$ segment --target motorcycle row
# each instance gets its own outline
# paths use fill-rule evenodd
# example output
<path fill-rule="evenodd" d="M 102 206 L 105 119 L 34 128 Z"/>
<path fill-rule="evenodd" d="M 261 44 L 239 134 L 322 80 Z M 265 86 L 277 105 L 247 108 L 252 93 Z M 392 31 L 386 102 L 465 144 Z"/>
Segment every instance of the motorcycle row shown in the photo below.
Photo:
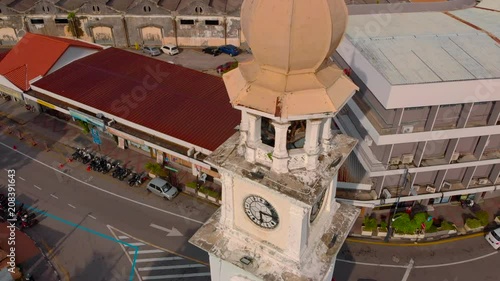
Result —
<path fill-rule="evenodd" d="M 29 228 L 37 224 L 38 224 L 37 214 L 33 212 L 29 212 L 24 206 L 24 203 L 17 205 L 16 203 L 15 214 L 10 212 L 8 204 L 9 203 L 7 195 L 0 194 L 0 210 L 2 214 L 3 219 L 8 220 L 16 219 L 16 226 L 22 230 L 26 228 Z"/>
<path fill-rule="evenodd" d="M 84 164 L 88 165 L 87 169 L 91 170 L 105 174 L 111 173 L 111 175 L 121 181 L 127 180 L 130 187 L 131 186 L 139 186 L 143 184 L 149 177 L 143 171 L 142 173 L 134 172 L 130 169 L 119 165 L 118 161 L 113 161 L 105 156 L 99 156 L 95 153 L 83 148 L 77 148 L 75 152 L 72 155 L 72 160 L 78 161 Z"/>

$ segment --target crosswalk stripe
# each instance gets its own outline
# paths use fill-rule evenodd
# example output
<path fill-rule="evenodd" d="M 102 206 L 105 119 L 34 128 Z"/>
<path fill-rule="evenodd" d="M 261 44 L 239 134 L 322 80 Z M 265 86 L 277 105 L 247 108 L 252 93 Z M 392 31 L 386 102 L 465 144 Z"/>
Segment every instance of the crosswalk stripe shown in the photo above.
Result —
<path fill-rule="evenodd" d="M 162 266 L 148 267 L 138 268 L 139 271 L 145 271 L 162 270 L 173 269 L 190 268 L 194 268 L 205 267 L 205 265 L 199 264 L 188 264 L 184 265 L 166 266 Z"/>
<path fill-rule="evenodd" d="M 156 250 L 141 250 L 137 251 L 137 253 L 138 254 L 156 253 L 164 253 L 164 251 L 155 249 Z M 135 254 L 136 252 L 136 251 L 128 251 L 129 254 Z"/>
<path fill-rule="evenodd" d="M 181 260 L 183 260 L 183 258 L 179 257 L 164 257 L 160 258 L 152 258 L 140 259 L 136 259 L 136 263 L 143 262 L 149 262 L 164 261 Z"/>
<path fill-rule="evenodd" d="M 128 247 L 133 246 L 142 246 L 146 244 L 139 242 L 135 242 L 137 243 L 131 243 L 123 244 Z"/>
<path fill-rule="evenodd" d="M 180 278 L 197 277 L 206 276 L 210 276 L 210 272 L 205 272 L 207 273 L 200 273 L 182 274 L 168 275 L 150 276 L 145 276 L 141 278 L 144 280 L 157 280 L 161 279 Z"/>
<path fill-rule="evenodd" d="M 126 236 L 118 236 L 118 239 L 123 240 L 123 239 L 127 239 L 130 237 Z"/>

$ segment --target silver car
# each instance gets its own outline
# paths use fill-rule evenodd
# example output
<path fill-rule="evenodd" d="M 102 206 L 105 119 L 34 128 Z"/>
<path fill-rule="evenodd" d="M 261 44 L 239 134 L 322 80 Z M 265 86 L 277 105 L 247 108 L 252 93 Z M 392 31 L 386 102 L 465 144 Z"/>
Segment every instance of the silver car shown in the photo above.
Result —
<path fill-rule="evenodd" d="M 145 53 L 148 54 L 151 56 L 157 56 L 162 54 L 162 53 L 160 49 L 156 47 L 144 46 L 142 50 L 144 54 Z"/>
<path fill-rule="evenodd" d="M 178 194 L 178 189 L 170 184 L 170 183 L 160 178 L 153 178 L 147 185 L 147 190 L 157 195 L 166 199 L 171 200 Z"/>

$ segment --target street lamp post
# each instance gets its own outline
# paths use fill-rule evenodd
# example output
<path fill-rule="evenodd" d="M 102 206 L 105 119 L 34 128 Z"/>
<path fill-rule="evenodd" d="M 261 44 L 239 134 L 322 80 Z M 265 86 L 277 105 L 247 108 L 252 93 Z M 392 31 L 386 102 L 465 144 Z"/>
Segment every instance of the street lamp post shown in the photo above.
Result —
<path fill-rule="evenodd" d="M 391 236 L 392 236 L 392 230 L 393 232 L 392 224 L 397 218 L 394 217 L 398 209 L 398 207 L 400 200 L 399 189 L 399 185 L 396 190 L 396 202 L 394 211 L 390 213 L 390 218 L 388 224 L 388 229 L 386 237 L 384 239 L 385 243 L 389 241 Z M 408 166 L 405 165 L 405 170 L 403 182 L 403 187 L 406 187 L 406 185 L 408 181 L 408 172 L 409 174 Z"/>

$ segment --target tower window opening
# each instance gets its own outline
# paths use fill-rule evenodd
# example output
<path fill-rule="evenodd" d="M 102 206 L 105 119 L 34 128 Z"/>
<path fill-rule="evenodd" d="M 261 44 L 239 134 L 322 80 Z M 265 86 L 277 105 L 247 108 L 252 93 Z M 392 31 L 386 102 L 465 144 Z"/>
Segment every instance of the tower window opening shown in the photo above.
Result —
<path fill-rule="evenodd" d="M 305 143 L 306 121 L 304 120 L 297 121 L 292 121 L 288 129 L 287 136 L 287 149 L 292 149 L 303 148 Z M 274 147 L 275 143 L 275 131 L 270 119 L 262 117 L 261 128 L 261 139 L 262 143 Z"/>

